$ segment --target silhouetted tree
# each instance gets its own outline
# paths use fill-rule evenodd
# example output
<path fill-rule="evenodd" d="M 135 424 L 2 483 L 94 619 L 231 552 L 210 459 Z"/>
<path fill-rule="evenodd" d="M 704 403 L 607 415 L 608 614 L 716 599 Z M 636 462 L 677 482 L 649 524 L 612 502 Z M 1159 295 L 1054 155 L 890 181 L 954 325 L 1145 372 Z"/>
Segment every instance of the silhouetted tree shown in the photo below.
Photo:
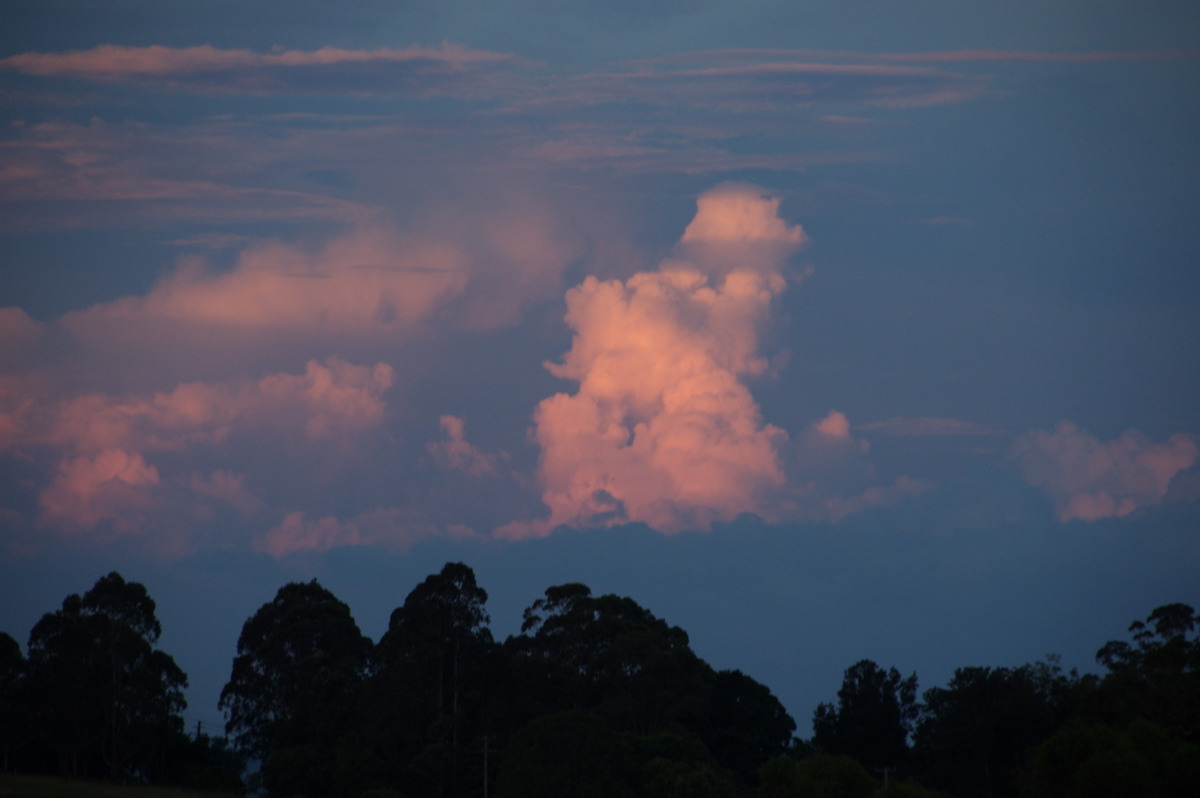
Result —
<path fill-rule="evenodd" d="M 1177 603 L 1156 608 L 1145 622 L 1136 621 L 1129 627 L 1133 642 L 1110 641 L 1097 652 L 1097 659 L 1108 671 L 1089 709 L 1094 717 L 1109 723 L 1126 724 L 1138 717 L 1144 718 L 1189 742 L 1200 743 L 1200 617 L 1189 605 Z"/>
<path fill-rule="evenodd" d="M 925 691 L 923 712 L 914 737 L 914 760 L 922 783 L 947 791 L 960 798 L 1017 795 L 1023 772 L 1036 746 L 1049 737 L 1074 710 L 1080 682 L 1076 673 L 1064 674 L 1054 661 L 1012 668 L 959 667 L 947 688 L 935 687 Z"/>
<path fill-rule="evenodd" d="M 390 761 L 391 771 L 401 775 L 408 791 L 441 795 L 457 793 L 463 750 L 485 730 L 479 728 L 496 648 L 488 628 L 487 593 L 477 585 L 473 570 L 461 563 L 447 563 L 439 573 L 426 578 L 391 615 L 389 626 L 376 649 L 377 671 L 371 683 L 375 744 Z"/>
<path fill-rule="evenodd" d="M 242 753 L 262 761 L 261 782 L 271 795 L 312 795 L 333 796 L 356 794 L 358 774 L 347 764 L 354 761 L 360 696 L 372 648 L 370 640 L 361 634 L 346 605 L 316 582 L 286 584 L 242 626 L 230 679 L 221 692 L 220 705 L 227 714 L 226 730 Z"/>
<path fill-rule="evenodd" d="M 675 722 L 695 728 L 707 710 L 711 669 L 691 651 L 687 634 L 681 628 L 670 626 L 631 599 L 610 595 L 594 597 L 585 585 L 568 584 L 547 589 L 545 595 L 524 612 L 522 635 L 507 642 L 533 703 L 541 707 L 541 713 L 585 708 L 607 717 L 617 729 L 649 734 Z"/>
<path fill-rule="evenodd" d="M 791 746 L 796 725 L 779 701 L 766 686 L 737 670 L 715 672 L 711 682 L 709 711 L 703 736 L 713 755 L 736 773 L 745 784 L 756 783 L 758 771 L 763 763 L 787 752 Z"/>
<path fill-rule="evenodd" d="M 917 678 L 915 672 L 905 680 L 895 668 L 885 671 L 872 661 L 864 659 L 847 669 L 838 696 L 838 704 L 821 703 L 815 711 L 813 722 L 814 734 L 813 743 L 817 748 L 834 755 L 849 755 L 870 769 L 896 771 L 905 761 L 908 749 L 908 738 L 918 714 L 916 698 Z"/>
<path fill-rule="evenodd" d="M 22 731 L 22 726 L 25 721 L 20 702 L 26 668 L 25 659 L 16 640 L 6 633 L 0 632 L 0 761 L 3 773 L 8 773 L 13 763 L 14 749 Z"/>
<path fill-rule="evenodd" d="M 161 633 L 153 601 L 142 584 L 128 582 L 115 572 L 101 578 L 82 598 L 74 594 L 65 599 L 61 610 L 43 616 L 30 634 L 27 693 L 31 706 L 37 706 L 41 727 L 58 752 L 60 771 L 67 775 L 80 775 L 89 771 L 89 763 L 97 752 L 109 778 L 147 777 L 147 757 L 157 750 L 164 736 L 183 729 L 179 713 L 187 705 L 182 695 L 188 679 L 170 656 L 154 647 Z"/>

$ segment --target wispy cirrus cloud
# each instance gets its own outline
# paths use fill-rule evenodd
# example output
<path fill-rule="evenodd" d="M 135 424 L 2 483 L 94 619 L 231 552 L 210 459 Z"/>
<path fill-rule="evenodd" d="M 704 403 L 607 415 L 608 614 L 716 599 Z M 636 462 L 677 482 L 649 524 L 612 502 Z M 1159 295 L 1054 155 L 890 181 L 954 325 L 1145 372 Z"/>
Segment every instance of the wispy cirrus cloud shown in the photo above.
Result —
<path fill-rule="evenodd" d="M 1200 49 L 1189 49 L 1126 51 L 1113 50 L 1107 51 L 1066 52 L 988 49 L 952 50 L 909 53 L 894 53 L 866 56 L 869 60 L 895 63 L 910 62 L 934 63 L 939 62 L 1036 62 L 1087 63 L 1111 61 L 1156 61 L 1200 58 Z"/>
<path fill-rule="evenodd" d="M 785 111 L 855 107 L 907 108 L 958 102 L 979 96 L 987 82 L 977 76 L 950 73 L 938 68 L 878 63 L 863 58 L 857 63 L 809 60 L 802 52 L 744 50 L 727 50 L 687 53 L 661 59 L 615 64 L 612 68 L 571 77 L 552 85 L 547 93 L 534 99 L 531 105 L 562 104 L 641 104 L 665 107 L 682 107 L 730 112 Z"/>

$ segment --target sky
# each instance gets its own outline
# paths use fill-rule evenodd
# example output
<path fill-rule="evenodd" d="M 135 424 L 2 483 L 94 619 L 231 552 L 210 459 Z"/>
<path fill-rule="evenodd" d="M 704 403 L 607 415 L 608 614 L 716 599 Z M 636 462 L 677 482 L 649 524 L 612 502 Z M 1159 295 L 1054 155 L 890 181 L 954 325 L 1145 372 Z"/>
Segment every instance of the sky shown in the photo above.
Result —
<path fill-rule="evenodd" d="M 1094 651 L 1165 602 L 1200 604 L 1200 191 L 1200 7 L 1184 1 L 1007 0 L 429 2 L 8 0 L 0 27 L 0 629 L 24 643 L 36 620 L 113 569 L 149 588 L 165 630 L 160 644 L 190 676 L 188 721 L 213 730 L 241 624 L 285 582 L 315 578 L 348 603 L 362 630 L 376 640 L 411 588 L 452 559 L 476 570 L 498 639 L 518 632 L 521 612 L 549 586 L 575 581 L 630 597 L 689 633 L 694 650 L 717 668 L 738 668 L 772 688 L 807 735 L 815 705 L 835 698 L 843 670 L 864 657 L 918 676 L 922 689 L 945 684 L 958 666 L 1014 666 L 1059 654 L 1064 666 L 1094 671 Z"/>

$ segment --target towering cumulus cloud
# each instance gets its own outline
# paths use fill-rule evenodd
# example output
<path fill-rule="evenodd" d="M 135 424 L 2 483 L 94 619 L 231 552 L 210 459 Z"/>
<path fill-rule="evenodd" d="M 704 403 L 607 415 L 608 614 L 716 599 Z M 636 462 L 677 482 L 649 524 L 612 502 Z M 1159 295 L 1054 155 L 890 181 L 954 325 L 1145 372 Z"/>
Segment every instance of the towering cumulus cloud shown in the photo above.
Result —
<path fill-rule="evenodd" d="M 785 481 L 779 450 L 788 437 L 786 431 L 766 423 L 742 378 L 764 372 L 767 363 L 757 352 L 757 330 L 786 284 L 782 270 L 788 256 L 806 241 L 803 230 L 778 218 L 779 200 L 751 187 L 727 185 L 699 197 L 697 213 L 674 252 L 656 272 L 638 273 L 626 281 L 589 279 L 567 293 L 566 320 L 576 335 L 561 364 L 547 364 L 553 375 L 579 383 L 576 394 L 560 393 L 541 401 L 534 414 L 536 440 L 541 448 L 539 479 L 550 517 L 538 522 L 509 524 L 496 532 L 503 537 L 543 536 L 559 525 L 598 526 L 640 521 L 666 533 L 702 528 L 749 511 L 773 519 Z"/>

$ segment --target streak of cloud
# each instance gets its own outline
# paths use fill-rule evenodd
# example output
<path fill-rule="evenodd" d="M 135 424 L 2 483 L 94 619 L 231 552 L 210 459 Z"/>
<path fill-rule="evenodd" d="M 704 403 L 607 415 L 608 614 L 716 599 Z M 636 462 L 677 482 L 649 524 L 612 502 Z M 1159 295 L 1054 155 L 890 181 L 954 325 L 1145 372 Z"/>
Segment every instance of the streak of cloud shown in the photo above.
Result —
<path fill-rule="evenodd" d="M 479 89 L 453 79 L 482 67 L 515 61 L 512 56 L 484 51 L 446 42 L 439 46 L 359 50 L 325 47 L 313 51 L 281 50 L 263 53 L 242 49 L 222 49 L 206 45 L 179 48 L 156 45 L 137 47 L 104 44 L 89 50 L 60 53 L 28 52 L 0 59 L 0 69 L 38 77 L 67 77 L 81 80 L 110 82 L 135 81 L 160 84 L 162 88 L 259 93 L 286 91 L 348 91 L 354 93 L 369 91 L 436 93 L 448 92 L 452 82 L 462 91 L 474 93 Z"/>

